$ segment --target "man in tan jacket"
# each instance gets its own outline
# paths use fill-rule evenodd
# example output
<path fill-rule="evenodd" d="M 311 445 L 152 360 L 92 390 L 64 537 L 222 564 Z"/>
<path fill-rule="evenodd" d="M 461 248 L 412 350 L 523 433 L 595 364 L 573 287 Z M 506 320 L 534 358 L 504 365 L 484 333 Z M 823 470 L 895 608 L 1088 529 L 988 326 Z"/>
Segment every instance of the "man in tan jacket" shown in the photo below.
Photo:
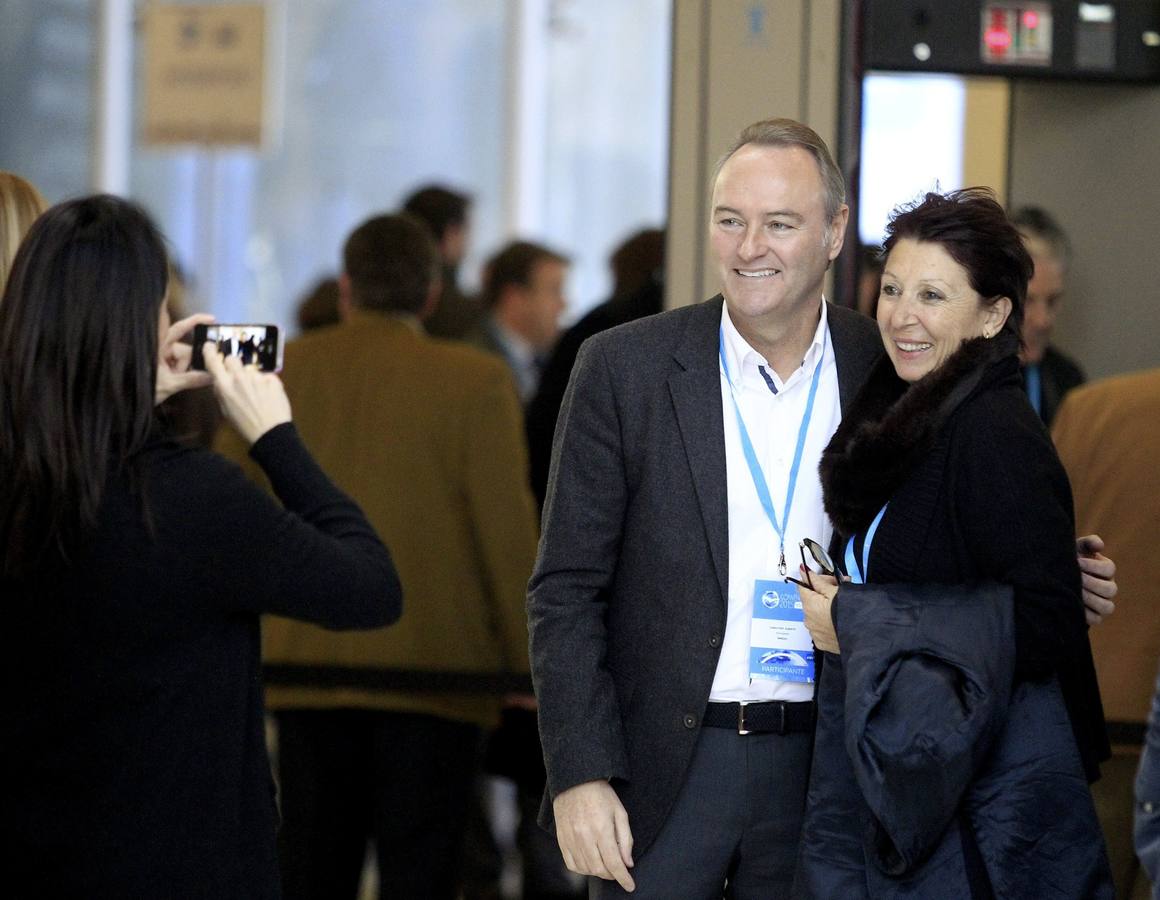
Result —
<path fill-rule="evenodd" d="M 1092 787 L 1105 834 L 1118 897 L 1148 897 L 1147 878 L 1140 870 L 1132 848 L 1133 784 L 1160 657 L 1160 557 L 1156 552 L 1156 528 L 1160 518 L 1160 485 L 1156 476 L 1160 447 L 1160 368 L 1111 378 L 1068 392 L 1053 424 L 1053 439 L 1072 483 L 1078 534 L 1099 533 L 1116 559 L 1121 601 L 1115 613 L 1089 632 L 1113 754 L 1102 766 L 1103 778 Z"/>
<path fill-rule="evenodd" d="M 341 280 L 343 323 L 306 335 L 286 346 L 283 376 L 302 438 L 328 474 L 359 503 L 393 555 L 405 590 L 403 619 L 389 629 L 347 635 L 275 618 L 264 627 L 268 704 L 278 719 L 283 824 L 282 859 L 285 897 L 355 897 L 368 836 L 376 839 L 382 897 L 454 897 L 462 835 L 483 729 L 497 722 L 500 696 L 528 672 L 525 591 L 535 553 L 536 521 L 527 478 L 520 406 L 504 363 L 472 348 L 427 337 L 420 324 L 438 298 L 438 258 L 427 229 L 407 215 L 372 217 L 346 241 Z"/>

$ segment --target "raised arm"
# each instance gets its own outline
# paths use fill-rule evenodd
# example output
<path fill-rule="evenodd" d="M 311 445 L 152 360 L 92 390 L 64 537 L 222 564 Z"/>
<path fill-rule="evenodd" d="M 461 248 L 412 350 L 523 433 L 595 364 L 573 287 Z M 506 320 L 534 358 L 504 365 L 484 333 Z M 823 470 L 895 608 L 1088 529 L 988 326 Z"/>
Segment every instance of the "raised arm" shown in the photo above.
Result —
<path fill-rule="evenodd" d="M 282 506 L 245 478 L 237 468 L 209 460 L 201 484 L 191 486 L 184 524 L 196 544 L 213 548 L 207 574 L 213 587 L 207 600 L 218 605 L 303 619 L 331 628 L 377 627 L 399 619 L 403 592 L 391 557 L 355 502 L 338 490 L 309 454 L 292 424 L 290 406 L 278 376 L 242 366 L 236 358 L 224 359 L 207 343 L 203 350 L 208 371 L 213 375 L 215 393 L 235 433 L 225 432 L 219 444 L 230 455 L 241 456 L 243 444 L 252 444 L 248 455 L 262 469 Z"/>
<path fill-rule="evenodd" d="M 179 527 L 192 546 L 205 549 L 204 571 L 208 586 L 204 600 L 213 605 L 307 620 L 332 629 L 377 627 L 396 621 L 401 613 L 402 589 L 390 555 L 355 503 L 335 487 L 307 451 L 293 425 L 285 422 L 264 434 L 251 449 L 251 456 L 265 473 L 282 505 L 243 475 L 241 469 L 215 456 L 205 455 L 198 474 L 202 483 L 188 486 L 189 501 Z"/>

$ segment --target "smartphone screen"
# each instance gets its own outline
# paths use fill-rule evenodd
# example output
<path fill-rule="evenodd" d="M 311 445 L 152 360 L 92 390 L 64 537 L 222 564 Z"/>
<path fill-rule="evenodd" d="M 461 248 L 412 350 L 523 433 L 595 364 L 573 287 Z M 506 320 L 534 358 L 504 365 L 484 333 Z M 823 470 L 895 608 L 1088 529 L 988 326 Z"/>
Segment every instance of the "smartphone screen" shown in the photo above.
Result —
<path fill-rule="evenodd" d="M 212 323 L 195 325 L 193 336 L 193 349 L 191 367 L 197 369 L 205 369 L 202 347 L 205 342 L 213 342 L 222 356 L 238 356 L 244 365 L 256 364 L 262 371 L 273 372 L 280 371 L 282 367 L 282 347 L 277 326 L 270 324 L 236 324 Z"/>

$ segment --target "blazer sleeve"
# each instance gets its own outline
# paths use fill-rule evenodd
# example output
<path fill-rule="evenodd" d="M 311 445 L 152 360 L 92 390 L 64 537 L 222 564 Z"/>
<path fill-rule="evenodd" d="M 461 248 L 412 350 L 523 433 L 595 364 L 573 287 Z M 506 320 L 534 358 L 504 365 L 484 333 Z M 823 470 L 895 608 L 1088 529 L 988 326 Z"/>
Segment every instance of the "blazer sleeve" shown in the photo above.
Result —
<path fill-rule="evenodd" d="M 527 480 L 528 465 L 520 406 L 507 369 L 496 366 L 494 377 L 479 390 L 471 393 L 463 423 L 466 429 L 465 443 L 466 503 L 481 561 L 492 627 L 503 653 L 507 670 L 525 675 L 529 670 L 527 620 L 524 601 L 536 550 L 537 531 L 535 505 Z"/>
<path fill-rule="evenodd" d="M 196 454 L 197 461 L 179 472 L 185 484 L 175 485 L 186 499 L 177 537 L 185 551 L 201 557 L 199 568 L 206 583 L 203 602 L 226 609 L 273 614 L 310 621 L 332 629 L 377 627 L 396 621 L 401 614 L 402 588 L 391 557 L 357 505 L 334 485 L 309 454 L 292 423 L 273 428 L 255 443 L 249 453 L 267 477 L 280 503 L 248 479 L 239 468 L 214 454 Z"/>
<path fill-rule="evenodd" d="M 608 661 L 608 606 L 623 533 L 628 492 L 617 389 L 602 348 L 601 335 L 583 344 L 557 422 L 539 552 L 528 593 L 532 673 L 539 705 L 540 728 L 551 797 L 578 784 L 599 779 L 625 779 L 629 774 L 621 714 Z"/>

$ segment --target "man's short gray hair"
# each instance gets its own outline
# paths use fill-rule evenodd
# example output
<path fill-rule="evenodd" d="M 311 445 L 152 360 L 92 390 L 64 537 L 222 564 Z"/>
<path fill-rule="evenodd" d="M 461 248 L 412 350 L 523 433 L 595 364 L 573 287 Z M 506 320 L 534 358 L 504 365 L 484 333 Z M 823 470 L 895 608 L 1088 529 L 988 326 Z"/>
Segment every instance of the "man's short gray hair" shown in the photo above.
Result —
<path fill-rule="evenodd" d="M 815 131 L 798 121 L 786 118 L 772 118 L 753 123 L 742 130 L 729 148 L 716 164 L 712 173 L 711 186 L 715 185 L 717 178 L 728 159 L 744 146 L 750 144 L 769 147 L 801 147 L 813 156 L 817 164 L 823 185 L 827 225 L 835 217 L 846 200 L 846 189 L 843 174 L 834 161 L 827 145 Z"/>

